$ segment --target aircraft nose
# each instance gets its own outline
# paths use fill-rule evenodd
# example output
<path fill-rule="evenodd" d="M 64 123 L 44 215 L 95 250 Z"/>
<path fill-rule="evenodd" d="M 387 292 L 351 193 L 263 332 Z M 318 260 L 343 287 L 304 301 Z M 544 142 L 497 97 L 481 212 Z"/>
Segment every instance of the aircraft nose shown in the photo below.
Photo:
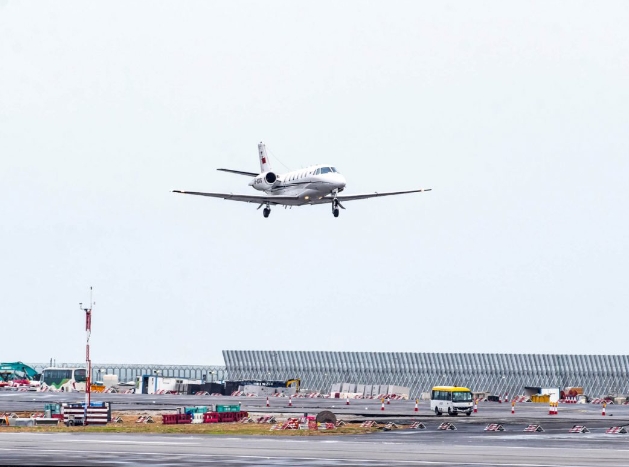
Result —
<path fill-rule="evenodd" d="M 346 180 L 344 176 L 340 174 L 337 174 L 338 178 L 338 182 L 337 182 L 339 186 L 338 188 L 342 189 L 345 188 L 346 184 Z"/>

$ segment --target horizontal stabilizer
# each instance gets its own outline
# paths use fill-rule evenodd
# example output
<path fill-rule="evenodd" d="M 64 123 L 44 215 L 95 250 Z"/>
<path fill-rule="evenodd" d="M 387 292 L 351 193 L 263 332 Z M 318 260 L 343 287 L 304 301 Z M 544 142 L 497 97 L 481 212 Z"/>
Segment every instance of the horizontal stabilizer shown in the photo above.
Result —
<path fill-rule="evenodd" d="M 260 174 L 251 172 L 240 171 L 229 169 L 227 169 L 219 168 L 218 171 L 220 171 L 232 173 L 242 175 L 253 177 L 256 177 Z"/>

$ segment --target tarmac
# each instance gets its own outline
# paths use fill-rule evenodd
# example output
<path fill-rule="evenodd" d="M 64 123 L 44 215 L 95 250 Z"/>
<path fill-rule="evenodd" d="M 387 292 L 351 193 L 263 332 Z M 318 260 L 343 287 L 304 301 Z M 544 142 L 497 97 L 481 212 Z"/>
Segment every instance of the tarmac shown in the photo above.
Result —
<path fill-rule="evenodd" d="M 348 407 L 344 400 L 294 398 L 288 408 L 288 398 L 270 398 L 268 409 L 264 398 L 123 394 L 94 394 L 91 399 L 111 401 L 113 410 L 130 410 L 157 414 L 177 407 L 215 403 L 241 403 L 243 409 L 257 414 L 272 413 L 278 416 L 332 410 L 339 419 L 350 421 L 375 420 L 380 423 L 388 421 L 408 424 L 412 421 L 421 421 L 427 428 L 418 430 L 400 429 L 361 435 L 302 437 L 104 433 L 52 433 L 11 432 L 10 428 L 0 429 L 0 465 L 129 465 L 150 464 L 160 466 L 182 465 L 277 466 L 424 466 L 470 466 L 553 467 L 558 466 L 593 467 L 629 465 L 629 434 L 606 434 L 605 430 L 612 426 L 629 426 L 629 406 L 608 406 L 606 416 L 601 415 L 602 406 L 587 404 L 559 404 L 559 415 L 548 415 L 548 406 L 539 404 L 521 403 L 516 405 L 516 413 L 511 415 L 511 404 L 480 403 L 479 412 L 469 417 L 438 417 L 430 412 L 428 402 L 420 402 L 418 413 L 414 411 L 414 401 L 393 401 L 381 411 L 381 402 L 372 400 L 351 400 Z M 0 412 L 25 411 L 42 411 L 44 403 L 83 401 L 84 394 L 0 391 Z M 506 431 L 498 432 L 484 431 L 488 423 L 500 423 Z M 544 432 L 528 433 L 523 431 L 528 424 L 541 424 Z M 590 433 L 568 433 L 573 425 L 586 425 Z M 454 423 L 456 430 L 441 431 L 436 428 L 443 422 Z"/>

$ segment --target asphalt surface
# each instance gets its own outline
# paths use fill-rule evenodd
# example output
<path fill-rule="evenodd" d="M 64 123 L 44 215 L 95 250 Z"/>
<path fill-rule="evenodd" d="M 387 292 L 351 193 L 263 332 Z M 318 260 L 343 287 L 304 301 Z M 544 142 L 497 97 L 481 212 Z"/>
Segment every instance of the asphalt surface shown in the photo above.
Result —
<path fill-rule="evenodd" d="M 316 438 L 301 438 L 122 434 L 0 433 L 0 463 L 23 465 L 147 465 L 167 466 L 176 465 L 281 466 L 400 466 L 404 465 L 459 466 L 519 466 L 524 467 L 569 466 L 582 467 L 625 466 L 629 464 L 629 442 L 626 435 L 585 434 L 551 434 L 495 433 L 475 434 L 459 432 L 415 431 L 394 431 L 370 435 Z"/>
<path fill-rule="evenodd" d="M 414 412 L 414 401 L 392 401 L 383 412 L 379 401 L 351 401 L 349 406 L 340 400 L 295 398 L 288 408 L 288 399 L 272 398 L 268 409 L 264 398 L 114 394 L 102 394 L 92 399 L 112 401 L 113 409 L 153 413 L 169 410 L 182 406 L 241 402 L 243 410 L 287 416 L 291 413 L 314 413 L 326 409 L 332 410 L 341 420 L 356 421 L 369 419 L 408 423 L 417 419 L 427 426 L 422 430 L 395 430 L 355 436 L 290 437 L 131 434 L 113 433 L 48 433 L 12 432 L 10 427 L 0 429 L 0 465 L 159 465 L 298 466 L 380 466 L 425 465 L 438 466 L 586 467 L 629 466 L 629 434 L 605 434 L 606 427 L 629 424 L 629 406 L 608 406 L 606 417 L 601 416 L 601 405 L 560 405 L 558 416 L 549 416 L 547 406 L 527 403 L 517 404 L 514 416 L 509 404 L 483 403 L 472 417 L 437 417 L 431 413 L 427 402 L 420 403 L 419 412 Z M 83 401 L 82 394 L 0 392 L 0 412 L 23 411 L 42 411 L 44 402 Z M 501 423 L 505 432 L 484 432 L 487 423 Z M 586 425 L 591 432 L 578 434 L 567 432 L 575 424 Z M 527 424 L 542 424 L 543 433 L 524 433 Z M 457 429 L 452 431 L 438 431 L 441 422 L 453 422 Z"/>

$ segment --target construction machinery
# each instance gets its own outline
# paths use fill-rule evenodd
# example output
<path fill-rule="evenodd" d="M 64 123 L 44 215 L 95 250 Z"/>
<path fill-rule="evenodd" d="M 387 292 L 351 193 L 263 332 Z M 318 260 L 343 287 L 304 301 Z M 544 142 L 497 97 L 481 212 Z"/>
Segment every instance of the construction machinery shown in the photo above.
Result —
<path fill-rule="evenodd" d="M 8 362 L 6 363 L 0 363 L 0 387 L 11 386 L 30 386 L 37 385 L 41 376 L 36 370 L 22 362 Z"/>

